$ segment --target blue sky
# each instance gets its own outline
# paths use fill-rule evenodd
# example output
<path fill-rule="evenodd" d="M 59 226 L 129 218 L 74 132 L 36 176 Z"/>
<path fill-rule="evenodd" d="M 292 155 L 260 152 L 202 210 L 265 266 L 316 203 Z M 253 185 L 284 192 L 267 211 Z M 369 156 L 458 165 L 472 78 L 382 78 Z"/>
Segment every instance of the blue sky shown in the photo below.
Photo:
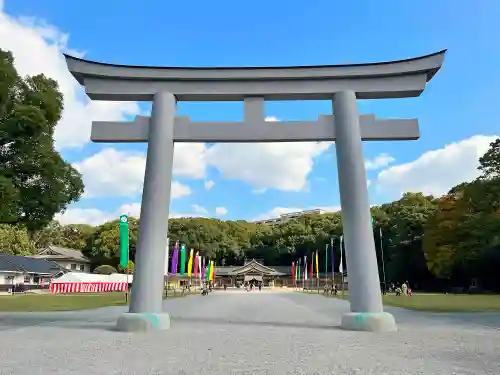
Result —
<path fill-rule="evenodd" d="M 457 183 L 474 177 L 477 156 L 484 152 L 491 137 L 499 133 L 499 116 L 496 93 L 500 85 L 500 50 L 498 46 L 500 2 L 489 0 L 478 2 L 454 1 L 322 1 L 306 2 L 293 0 L 240 2 L 230 1 L 120 1 L 6 0 L 4 6 L 3 22 L 11 21 L 40 34 L 48 49 L 52 46 L 83 52 L 86 59 L 120 64 L 179 66 L 225 66 L 341 64 L 403 59 L 448 49 L 443 68 L 428 86 L 420 98 L 359 102 L 360 112 L 385 117 L 419 118 L 422 139 L 409 142 L 371 142 L 364 145 L 366 160 L 378 159 L 380 167 L 367 170 L 371 203 L 376 204 L 397 198 L 402 191 L 422 189 L 439 194 Z M 216 207 L 225 207 L 228 219 L 262 217 L 297 208 L 334 207 L 339 205 L 334 147 L 321 151 L 300 151 L 298 146 L 290 148 L 298 163 L 304 162 L 306 183 L 299 189 L 264 177 L 277 171 L 256 169 L 256 164 L 246 165 L 255 155 L 246 155 L 236 148 L 220 149 L 218 155 L 241 160 L 241 165 L 255 175 L 261 173 L 263 178 L 242 178 L 221 161 L 205 162 L 206 169 L 202 177 L 191 172 L 178 175 L 175 180 L 191 189 L 190 193 L 172 200 L 171 213 L 198 213 L 214 216 Z M 88 196 L 70 208 L 66 221 L 84 220 L 85 215 L 105 217 L 116 215 L 122 206 L 140 203 L 140 194 L 135 190 L 127 193 Z M 274 102 L 266 104 L 266 115 L 284 120 L 315 119 L 318 115 L 331 113 L 331 102 Z M 242 103 L 180 103 L 179 113 L 197 120 L 242 120 Z M 79 163 L 109 147 L 123 154 L 145 151 L 145 145 L 97 145 L 82 141 L 72 146 L 61 147 L 62 153 L 70 162 Z M 25 56 L 21 42 L 9 45 L 0 32 L 0 47 L 13 49 L 17 60 Z M 277 168 L 285 176 L 295 163 L 267 162 L 267 156 L 262 156 L 263 164 Z M 271 149 L 251 148 L 247 152 L 266 153 L 275 158 Z M 38 61 L 26 62 L 22 68 L 29 72 L 36 68 Z M 126 118 L 138 108 L 129 108 L 120 112 Z M 214 185 L 210 190 L 204 188 L 205 181 L 213 181 Z M 144 113 L 150 107 L 142 102 L 138 109 Z M 64 128 L 68 135 L 72 130 L 70 124 Z M 81 93 L 76 100 L 85 101 Z M 433 149 L 437 152 L 422 156 Z"/>

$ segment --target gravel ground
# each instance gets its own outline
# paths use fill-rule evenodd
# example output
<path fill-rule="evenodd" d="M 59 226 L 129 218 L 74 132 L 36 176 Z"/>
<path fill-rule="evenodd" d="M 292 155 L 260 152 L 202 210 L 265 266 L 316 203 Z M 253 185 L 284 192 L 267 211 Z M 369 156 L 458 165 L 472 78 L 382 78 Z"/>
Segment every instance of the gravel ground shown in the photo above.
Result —
<path fill-rule="evenodd" d="M 239 374 L 392 374 L 396 375 L 431 374 L 500 374 L 500 314 L 430 314 L 391 309 L 399 325 L 399 333 L 379 334 L 343 331 L 337 328 L 342 313 L 348 310 L 348 302 L 315 295 L 297 293 L 221 292 L 213 293 L 206 297 L 190 296 L 165 302 L 165 310 L 172 315 L 172 330 L 143 334 L 128 334 L 111 331 L 118 315 L 125 310 L 121 306 L 84 312 L 21 314 L 0 314 L 0 374 L 108 375 L 115 374 L 129 375 L 170 374 L 222 375 Z"/>

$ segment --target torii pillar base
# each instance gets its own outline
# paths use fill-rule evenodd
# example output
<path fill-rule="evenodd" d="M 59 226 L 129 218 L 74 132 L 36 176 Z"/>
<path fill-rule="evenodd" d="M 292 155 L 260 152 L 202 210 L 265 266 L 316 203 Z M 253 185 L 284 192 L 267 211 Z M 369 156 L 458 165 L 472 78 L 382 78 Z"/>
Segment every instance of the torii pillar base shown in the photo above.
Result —
<path fill-rule="evenodd" d="M 397 328 L 395 320 L 392 314 L 385 312 L 376 313 L 354 312 L 347 313 L 342 316 L 341 325 L 342 329 L 353 331 L 382 332 L 396 332 Z"/>
<path fill-rule="evenodd" d="M 155 331 L 166 330 L 170 329 L 170 315 L 167 313 L 123 313 L 118 319 L 116 327 L 116 330 L 123 332 L 146 332 Z"/>

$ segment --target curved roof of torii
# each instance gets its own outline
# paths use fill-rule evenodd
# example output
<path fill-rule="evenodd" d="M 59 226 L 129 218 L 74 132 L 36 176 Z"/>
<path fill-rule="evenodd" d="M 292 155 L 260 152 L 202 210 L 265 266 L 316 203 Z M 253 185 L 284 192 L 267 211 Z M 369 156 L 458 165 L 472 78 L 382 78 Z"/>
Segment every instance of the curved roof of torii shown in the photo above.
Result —
<path fill-rule="evenodd" d="M 68 67 L 73 76 L 84 86 L 89 97 L 100 100 L 151 100 L 155 92 L 163 90 L 172 92 L 178 99 L 191 101 L 240 100 L 250 96 L 258 96 L 268 100 L 307 100 L 330 99 L 333 93 L 343 90 L 354 90 L 358 98 L 365 99 L 390 98 L 418 96 L 436 73 L 441 68 L 446 50 L 416 58 L 394 61 L 361 64 L 339 65 L 269 67 L 162 67 L 109 64 L 85 60 L 65 55 Z"/>

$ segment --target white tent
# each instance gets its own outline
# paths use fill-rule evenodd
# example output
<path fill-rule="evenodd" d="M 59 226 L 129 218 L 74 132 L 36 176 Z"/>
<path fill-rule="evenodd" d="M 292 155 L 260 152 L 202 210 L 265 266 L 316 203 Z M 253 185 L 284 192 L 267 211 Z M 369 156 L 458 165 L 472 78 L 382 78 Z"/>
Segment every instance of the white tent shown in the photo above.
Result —
<path fill-rule="evenodd" d="M 95 293 L 115 291 L 128 291 L 128 285 L 132 279 L 132 275 L 129 276 L 128 283 L 127 280 L 127 275 L 121 274 L 104 275 L 98 274 L 93 274 L 74 272 L 70 272 L 59 277 L 61 278 L 51 280 L 50 291 L 55 294 L 76 293 Z"/>
<path fill-rule="evenodd" d="M 110 275 L 109 274 L 107 282 L 108 281 L 111 282 L 125 282 L 132 283 L 133 281 L 133 274 L 131 274 L 127 275 L 127 274 L 114 273 Z"/>
<path fill-rule="evenodd" d="M 82 282 L 107 282 L 107 275 L 94 274 L 75 272 L 69 272 L 56 279 L 53 280 L 52 283 L 61 283 Z"/>

